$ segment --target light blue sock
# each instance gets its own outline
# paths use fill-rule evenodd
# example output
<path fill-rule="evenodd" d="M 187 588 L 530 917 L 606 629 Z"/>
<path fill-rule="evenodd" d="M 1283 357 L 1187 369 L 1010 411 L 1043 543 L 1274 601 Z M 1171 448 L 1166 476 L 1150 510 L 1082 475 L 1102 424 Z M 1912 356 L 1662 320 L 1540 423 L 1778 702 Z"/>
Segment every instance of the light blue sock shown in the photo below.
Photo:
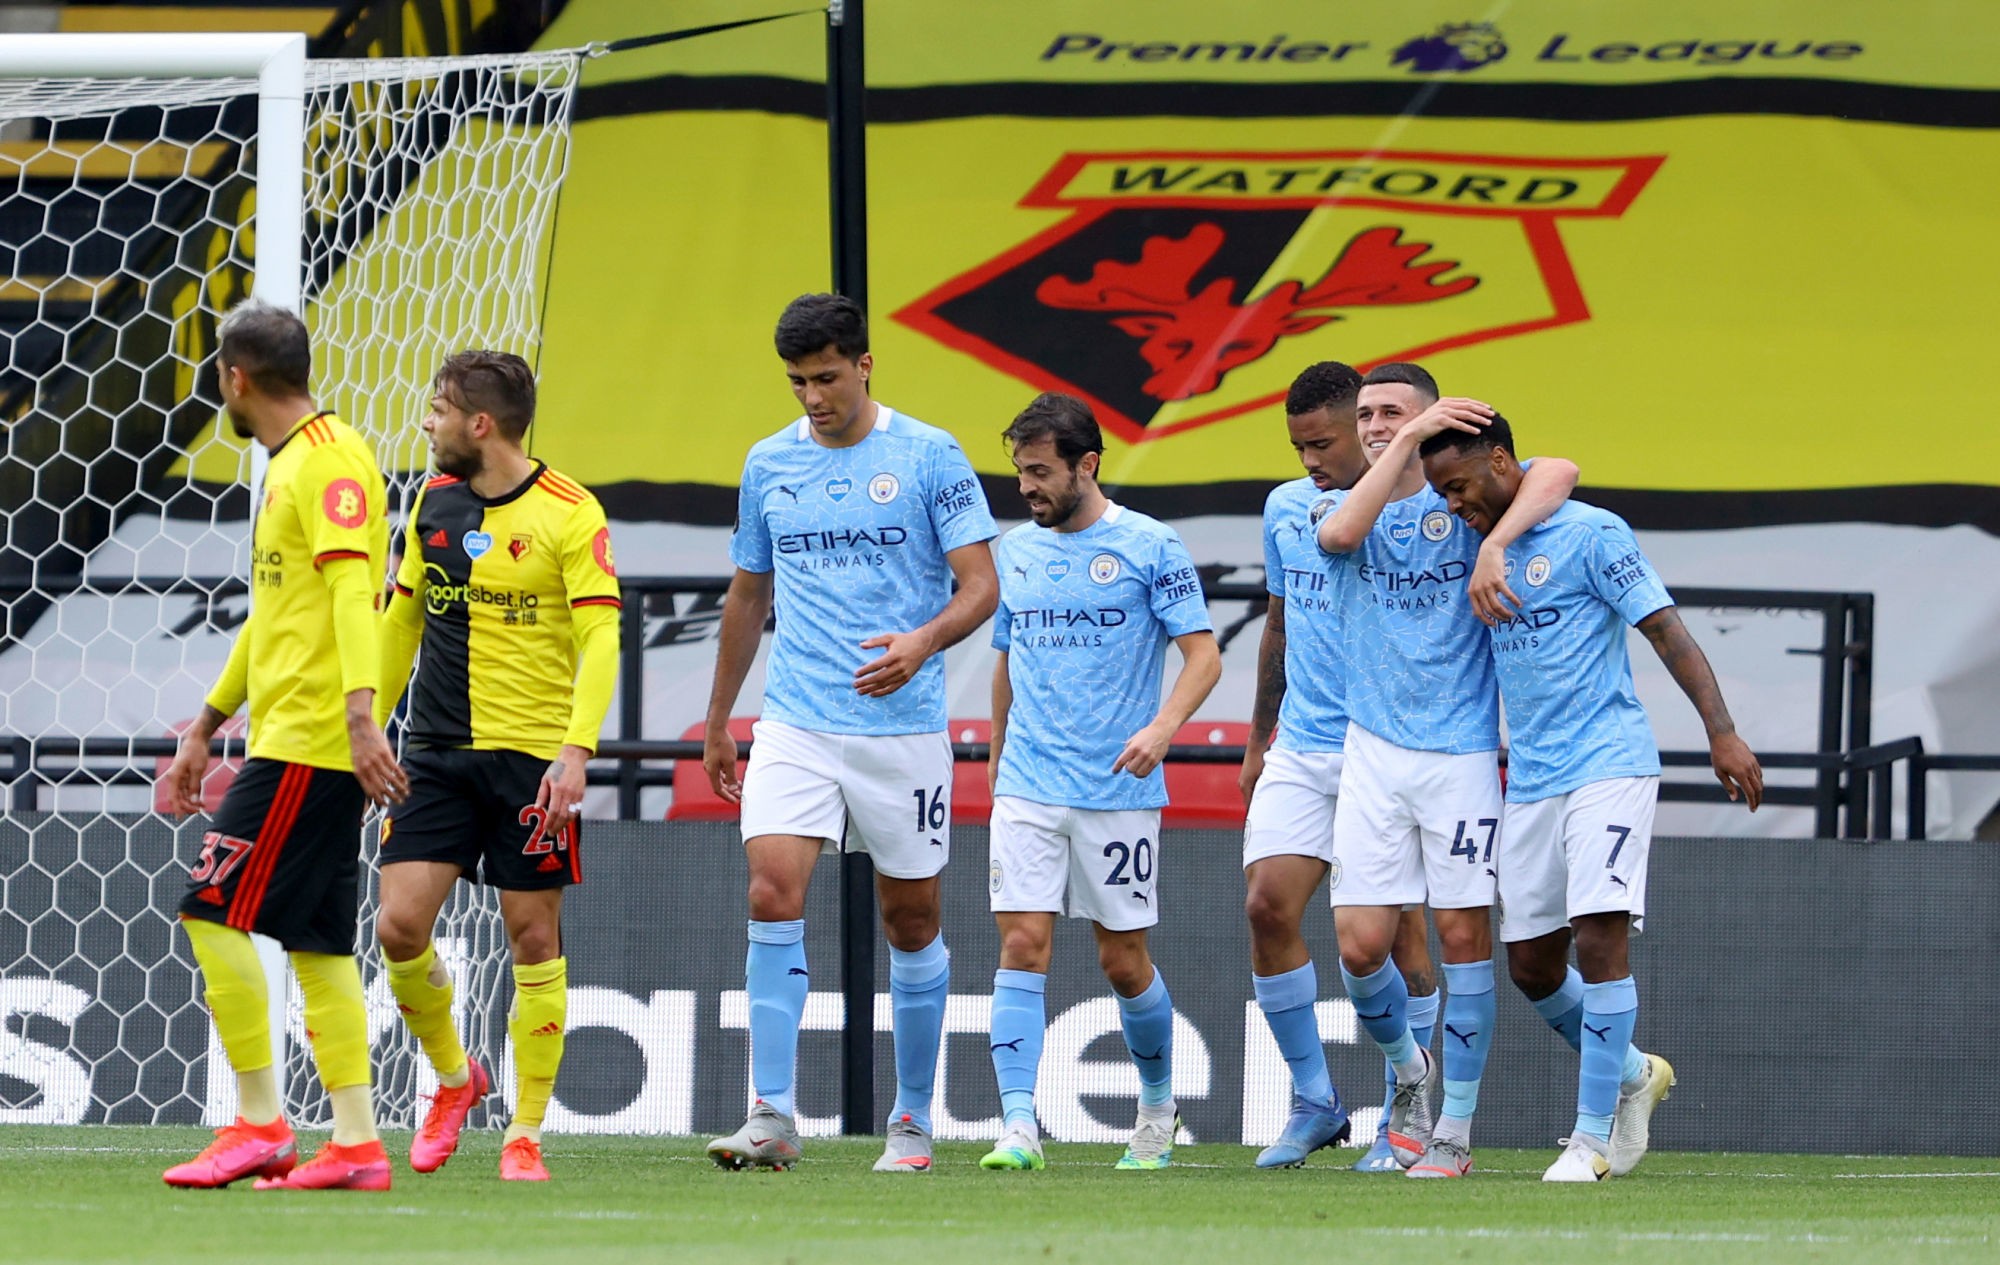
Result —
<path fill-rule="evenodd" d="M 1046 974 L 1002 968 L 996 971 L 990 1029 L 991 1053 L 1006 1123 L 1036 1123 L 1035 1088 L 1046 1025 L 1045 1002 Z"/>
<path fill-rule="evenodd" d="M 1314 1011 L 1318 996 L 1316 970 L 1311 960 L 1298 969 L 1273 976 L 1253 976 L 1254 992 L 1282 1056 L 1290 1070 L 1295 1092 L 1309 1101 L 1338 1108 L 1339 1096 L 1332 1085 Z"/>
<path fill-rule="evenodd" d="M 1441 999 L 1439 992 L 1435 990 L 1422 996 L 1411 996 L 1407 1003 L 1407 1018 L 1414 1041 L 1419 1046 L 1429 1048 L 1432 1042 Z M 1395 1066 L 1385 1057 L 1384 1067 L 1385 1093 L 1382 1128 L 1386 1129 L 1386 1123 L 1396 1088 Z"/>
<path fill-rule="evenodd" d="M 1139 1073 L 1141 1084 L 1140 1103 L 1145 1106 L 1160 1106 L 1171 1098 L 1171 1064 L 1174 1009 L 1162 975 L 1156 967 L 1152 981 L 1137 997 L 1117 996 L 1125 1040 Z"/>
<path fill-rule="evenodd" d="M 1557 1034 L 1563 1037 L 1573 1050 L 1581 1052 L 1581 1021 L 1583 1013 L 1585 985 L 1579 972 L 1573 966 L 1568 968 L 1563 983 L 1555 993 L 1532 1003 L 1537 1011 Z M 1622 1061 L 1621 1085 L 1632 1085 L 1646 1072 L 1646 1062 L 1643 1052 L 1629 1043 Z"/>
<path fill-rule="evenodd" d="M 1342 966 L 1342 978 L 1361 1025 L 1395 1068 L 1404 1069 L 1421 1065 L 1418 1047 L 1408 1024 L 1408 990 L 1400 971 L 1392 962 L 1386 962 L 1369 976 L 1357 977 Z"/>
<path fill-rule="evenodd" d="M 1469 1121 L 1476 1108 L 1481 1080 L 1493 1037 L 1497 1011 L 1496 1007 L 1494 963 L 1490 958 L 1480 962 L 1443 964 L 1446 994 L 1443 1028 L 1443 1082 L 1445 1100 L 1441 1116 L 1454 1121 Z"/>
<path fill-rule="evenodd" d="M 1621 1072 L 1636 1024 L 1639 1003 L 1635 982 L 1630 977 L 1586 986 L 1583 1018 L 1584 1040 L 1581 1053 L 1576 1130 L 1609 1140 L 1622 1076 Z"/>
<path fill-rule="evenodd" d="M 753 1090 L 756 1097 L 788 1116 L 794 1114 L 794 1077 L 799 1031 L 809 987 L 803 938 L 804 920 L 767 922 L 749 921 L 746 967 Z"/>
<path fill-rule="evenodd" d="M 931 1129 L 931 1110 L 950 981 L 949 954 L 941 932 L 927 947 L 911 952 L 890 948 L 890 972 L 897 1093 L 890 1117 L 892 1121 L 906 1116 L 928 1133 Z"/>
<path fill-rule="evenodd" d="M 1564 1039 L 1572 1049 L 1580 1051 L 1581 1025 L 1585 987 L 1581 975 L 1574 966 L 1567 968 L 1563 982 L 1556 991 L 1532 1003 L 1537 1012 L 1555 1033 Z"/>

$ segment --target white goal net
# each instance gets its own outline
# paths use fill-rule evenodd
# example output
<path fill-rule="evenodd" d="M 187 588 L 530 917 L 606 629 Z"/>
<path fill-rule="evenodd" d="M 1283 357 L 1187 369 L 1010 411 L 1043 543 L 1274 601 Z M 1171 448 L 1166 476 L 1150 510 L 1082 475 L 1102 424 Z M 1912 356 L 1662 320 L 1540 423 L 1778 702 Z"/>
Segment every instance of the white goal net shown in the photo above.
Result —
<path fill-rule="evenodd" d="M 200 830 L 157 815 L 152 784 L 173 733 L 197 713 L 244 615 L 251 452 L 220 420 L 212 359 L 219 316 L 251 291 L 256 272 L 258 81 L 252 78 L 108 78 L 0 80 L 0 704 L 0 762 L 8 807 L 0 840 L 0 1122 L 191 1122 L 227 1112 L 234 1090 L 214 1051 L 193 965 L 171 918 Z M 537 357 L 544 286 L 580 68 L 575 53 L 483 58 L 308 62 L 305 87 L 301 309 L 313 335 L 315 395 L 373 440 L 400 508 L 425 465 L 420 423 L 432 374 L 446 353 L 475 345 Z M 505 1085 L 506 944 L 491 899 L 461 890 L 440 929 L 440 950 L 456 967 L 468 1044 Z M 428 1076 L 374 967 L 371 897 L 360 920 L 384 1122 L 408 1126 Z M 288 1111 L 308 1125 L 324 1117 L 295 1002 L 279 1047 L 289 1066 Z M 213 774 L 207 798 L 217 804 L 234 760 Z"/>

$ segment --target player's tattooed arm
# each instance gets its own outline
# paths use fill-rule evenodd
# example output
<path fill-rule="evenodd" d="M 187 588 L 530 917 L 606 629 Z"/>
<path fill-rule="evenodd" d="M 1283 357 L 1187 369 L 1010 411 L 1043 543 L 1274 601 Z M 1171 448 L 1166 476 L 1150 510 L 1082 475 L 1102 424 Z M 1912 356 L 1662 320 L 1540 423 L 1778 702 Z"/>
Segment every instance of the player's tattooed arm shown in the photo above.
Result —
<path fill-rule="evenodd" d="M 1710 742 L 1712 768 L 1733 801 L 1742 799 L 1753 813 L 1760 805 L 1763 791 L 1761 764 L 1736 731 L 1708 659 L 1681 622 L 1675 607 L 1668 606 L 1645 617 L 1637 625 L 1701 717 Z"/>
<path fill-rule="evenodd" d="M 1262 774 L 1265 754 L 1273 738 L 1280 708 L 1287 686 L 1285 671 L 1286 636 L 1284 599 L 1270 595 L 1264 628 L 1259 644 L 1253 711 L 1243 764 L 1239 774 L 1239 789 L 1247 805 Z"/>
<path fill-rule="evenodd" d="M 749 572 L 738 567 L 724 601 L 716 663 L 705 727 L 703 765 L 715 793 L 729 803 L 740 803 L 741 785 L 737 770 L 738 745 L 726 726 L 761 642 L 763 630 L 770 617 L 773 598 L 773 572 Z"/>
<path fill-rule="evenodd" d="M 863 650 L 881 649 L 882 655 L 855 670 L 855 689 L 868 697 L 885 697 L 904 686 L 932 656 L 956 644 L 990 620 L 998 604 L 999 584 L 988 542 L 980 541 L 951 550 L 944 556 L 957 581 L 956 591 L 939 614 L 916 630 L 876 635 L 859 643 Z"/>

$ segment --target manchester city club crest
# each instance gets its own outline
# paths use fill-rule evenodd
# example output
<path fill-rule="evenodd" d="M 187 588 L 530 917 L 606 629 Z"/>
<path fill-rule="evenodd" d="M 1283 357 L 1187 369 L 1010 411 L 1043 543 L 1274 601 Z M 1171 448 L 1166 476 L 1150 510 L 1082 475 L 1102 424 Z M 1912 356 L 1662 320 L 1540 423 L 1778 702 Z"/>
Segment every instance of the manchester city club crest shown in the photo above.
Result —
<path fill-rule="evenodd" d="M 1422 533 L 1426 540 L 1433 542 L 1442 541 L 1449 533 L 1451 529 L 1450 516 L 1442 511 L 1431 511 L 1424 516 L 1421 525 Z"/>
<path fill-rule="evenodd" d="M 997 894 L 1001 892 L 1003 884 L 1003 872 L 999 860 L 993 860 L 990 865 L 989 876 L 989 889 L 992 894 Z"/>
<path fill-rule="evenodd" d="M 1525 569 L 1525 579 L 1530 586 L 1541 587 L 1550 577 L 1552 566 L 1550 559 L 1545 555 L 1537 555 L 1529 560 Z"/>
<path fill-rule="evenodd" d="M 1342 864 L 1338 858 L 1332 858 L 1329 863 L 1329 890 L 1337 889 L 1340 883 L 1342 875 Z"/>
<path fill-rule="evenodd" d="M 900 490 L 900 482 L 893 473 L 883 472 L 875 475 L 869 482 L 868 491 L 871 500 L 878 504 L 886 504 L 895 499 Z"/>
<path fill-rule="evenodd" d="M 1089 569 L 1089 575 L 1093 582 L 1103 585 L 1113 582 L 1121 573 L 1121 564 L 1117 557 L 1108 553 L 1102 553 L 1092 558 Z"/>

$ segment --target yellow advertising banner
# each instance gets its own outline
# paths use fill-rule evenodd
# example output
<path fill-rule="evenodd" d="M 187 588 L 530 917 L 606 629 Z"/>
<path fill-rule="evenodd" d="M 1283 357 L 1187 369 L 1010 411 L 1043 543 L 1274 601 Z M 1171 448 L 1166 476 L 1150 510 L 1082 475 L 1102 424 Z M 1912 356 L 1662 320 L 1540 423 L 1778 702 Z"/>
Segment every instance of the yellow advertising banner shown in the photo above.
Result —
<path fill-rule="evenodd" d="M 1064 390 L 1090 401 L 1106 431 L 1105 480 L 1142 505 L 1171 513 L 1255 512 L 1267 485 L 1296 472 L 1280 428 L 1284 389 L 1311 362 L 1421 360 L 1446 388 L 1500 406 L 1529 450 L 1572 456 L 1592 490 L 1647 526 L 1872 519 L 2000 526 L 2000 431 L 1973 405 L 2000 321 L 2000 60 L 1989 56 L 2000 18 L 1973 7 L 1690 3 L 1643 12 L 1575 0 L 1508 6 L 1489 19 L 1441 5 L 872 1 L 868 6 L 870 302 L 878 397 L 957 435 L 983 474 L 1011 473 L 997 434 L 1038 391 Z M 796 414 L 770 334 L 788 299 L 830 285 L 822 19 L 809 14 L 599 58 L 586 76 L 547 280 L 536 449 L 630 518 L 727 523 L 745 450 Z M 574 0 L 544 41 L 553 47 L 772 13 L 741 1 Z"/>

